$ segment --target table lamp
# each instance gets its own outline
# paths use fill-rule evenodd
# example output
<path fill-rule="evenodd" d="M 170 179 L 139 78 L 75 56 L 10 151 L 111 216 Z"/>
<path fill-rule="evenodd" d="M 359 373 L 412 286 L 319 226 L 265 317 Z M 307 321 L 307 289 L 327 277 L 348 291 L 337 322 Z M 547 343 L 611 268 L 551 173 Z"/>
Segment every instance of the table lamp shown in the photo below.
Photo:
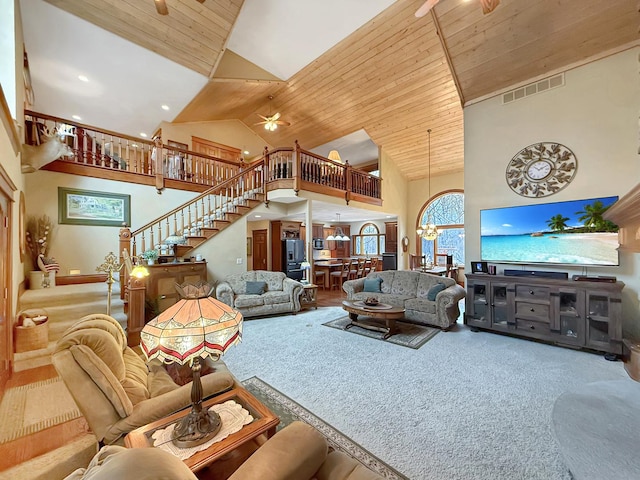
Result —
<path fill-rule="evenodd" d="M 209 296 L 214 289 L 205 283 L 195 284 L 176 285 L 176 289 L 183 298 L 146 324 L 141 332 L 141 347 L 148 360 L 159 359 L 164 362 L 182 365 L 191 362 L 193 376 L 191 396 L 192 404 L 191 412 L 177 423 L 173 431 L 172 440 L 175 445 L 182 448 L 196 446 L 206 442 L 215 436 L 221 428 L 220 416 L 212 410 L 202 411 L 202 384 L 200 379 L 201 361 L 203 357 L 209 356 L 216 360 L 230 347 L 241 341 L 242 333 L 242 314 L 216 299 Z"/>
<path fill-rule="evenodd" d="M 303 271 L 303 278 L 301 283 L 308 284 L 309 282 L 309 275 L 308 273 L 311 267 L 310 263 L 306 261 L 302 261 L 300 266 Z"/>

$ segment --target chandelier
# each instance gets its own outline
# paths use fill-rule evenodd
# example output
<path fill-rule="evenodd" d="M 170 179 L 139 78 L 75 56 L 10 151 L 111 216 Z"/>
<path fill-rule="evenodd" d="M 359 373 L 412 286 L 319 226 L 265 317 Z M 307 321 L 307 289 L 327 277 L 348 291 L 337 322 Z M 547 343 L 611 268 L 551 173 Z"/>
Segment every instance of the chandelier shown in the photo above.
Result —
<path fill-rule="evenodd" d="M 333 241 L 350 241 L 350 237 L 344 234 L 344 233 L 339 225 L 337 226 L 336 226 L 334 234 L 329 235 L 326 239 L 326 240 Z M 338 213 L 336 214 L 337 218 L 337 223 L 340 223 L 340 214 Z"/>
<path fill-rule="evenodd" d="M 433 222 L 430 214 L 432 213 L 428 212 L 427 217 L 427 223 L 422 225 L 416 231 L 419 236 L 424 239 L 430 241 L 435 240 L 440 233 Z M 430 192 L 431 176 L 430 172 L 431 154 L 431 129 L 428 129 L 428 173 L 429 177 L 428 184 L 428 197 L 430 200 Z"/>

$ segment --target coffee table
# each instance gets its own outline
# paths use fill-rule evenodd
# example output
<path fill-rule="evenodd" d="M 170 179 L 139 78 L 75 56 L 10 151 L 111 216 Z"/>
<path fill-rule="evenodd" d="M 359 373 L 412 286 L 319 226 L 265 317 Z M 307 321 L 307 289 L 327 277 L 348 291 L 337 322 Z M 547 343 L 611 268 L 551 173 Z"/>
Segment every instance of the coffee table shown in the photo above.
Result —
<path fill-rule="evenodd" d="M 342 308 L 348 312 L 351 322 L 344 327 L 347 329 L 355 325 L 366 329 L 385 333 L 383 338 L 386 339 L 396 333 L 396 320 L 403 318 L 405 313 L 405 309 L 381 303 L 374 307 L 365 305 L 363 301 L 352 301 L 346 300 L 342 302 Z M 384 320 L 386 326 L 381 326 L 376 320 Z M 368 319 L 358 320 L 358 315 L 368 317 Z"/>
<path fill-rule="evenodd" d="M 195 472 L 218 460 L 222 457 L 249 442 L 255 440 L 258 446 L 275 434 L 276 428 L 280 421 L 266 406 L 261 403 L 249 392 L 245 388 L 238 387 L 203 402 L 203 408 L 207 408 L 212 405 L 232 400 L 241 405 L 253 416 L 254 420 L 237 432 L 203 450 L 196 453 L 183 462 Z M 140 427 L 126 435 L 124 441 L 127 448 L 145 448 L 153 446 L 153 434 L 156 430 L 165 428 L 189 413 L 190 407 L 150 424 Z"/>

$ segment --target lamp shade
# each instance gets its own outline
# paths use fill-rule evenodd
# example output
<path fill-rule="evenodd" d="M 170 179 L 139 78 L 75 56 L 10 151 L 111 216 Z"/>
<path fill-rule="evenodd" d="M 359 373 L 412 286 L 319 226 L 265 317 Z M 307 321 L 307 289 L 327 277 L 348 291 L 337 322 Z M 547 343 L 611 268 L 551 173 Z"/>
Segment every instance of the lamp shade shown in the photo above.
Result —
<path fill-rule="evenodd" d="M 331 150 L 329 153 L 327 158 L 334 161 L 340 162 L 342 161 L 340 156 L 337 150 Z"/>
<path fill-rule="evenodd" d="M 197 357 L 211 356 L 216 359 L 221 355 L 231 346 L 241 341 L 242 333 L 242 317 L 241 313 L 216 299 L 206 296 L 197 298 L 183 298 L 146 324 L 141 333 L 141 344 L 143 351 L 148 359 L 158 359 L 168 362 L 176 362 L 182 365 Z"/>

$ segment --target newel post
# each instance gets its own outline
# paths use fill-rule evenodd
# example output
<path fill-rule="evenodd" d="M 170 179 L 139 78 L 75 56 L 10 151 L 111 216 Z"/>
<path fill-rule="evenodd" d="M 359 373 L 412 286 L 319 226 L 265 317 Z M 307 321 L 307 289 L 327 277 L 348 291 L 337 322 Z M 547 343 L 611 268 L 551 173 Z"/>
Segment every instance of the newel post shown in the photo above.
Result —
<path fill-rule="evenodd" d="M 121 266 L 124 262 L 123 252 L 125 249 L 131 254 L 130 242 L 131 240 L 131 232 L 130 228 L 123 224 L 123 227 L 119 231 L 119 263 Z M 128 273 L 125 268 L 121 268 L 119 274 L 119 279 L 121 287 L 120 291 L 120 298 L 123 299 L 125 298 L 125 288 L 122 288 L 122 286 L 126 284 Z"/>
<path fill-rule="evenodd" d="M 351 199 L 352 187 L 352 167 L 347 160 L 345 163 L 344 173 L 346 178 L 345 179 L 346 190 L 345 193 L 345 199 L 347 206 Z"/>
<path fill-rule="evenodd" d="M 156 136 L 154 139 L 154 146 L 152 154 L 152 159 L 154 162 L 153 166 L 155 170 L 155 186 L 157 190 L 157 193 L 161 193 L 164 188 L 164 153 L 162 144 L 162 140 L 160 136 Z"/>
<path fill-rule="evenodd" d="M 293 152 L 293 156 L 292 175 L 294 181 L 293 184 L 294 191 L 297 197 L 300 188 L 300 174 L 301 170 L 300 165 L 301 159 L 300 150 L 301 150 L 299 145 L 298 140 L 295 140 L 295 144 Z"/>

